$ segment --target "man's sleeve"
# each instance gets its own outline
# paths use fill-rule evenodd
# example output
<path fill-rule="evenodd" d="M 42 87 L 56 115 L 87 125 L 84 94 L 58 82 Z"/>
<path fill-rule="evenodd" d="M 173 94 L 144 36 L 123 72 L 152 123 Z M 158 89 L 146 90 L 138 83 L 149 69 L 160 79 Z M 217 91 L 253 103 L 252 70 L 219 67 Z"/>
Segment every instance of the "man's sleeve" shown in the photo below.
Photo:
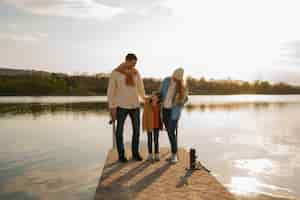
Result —
<path fill-rule="evenodd" d="M 113 71 L 110 76 L 107 90 L 107 96 L 109 107 L 110 108 L 115 108 L 117 107 L 116 102 L 116 94 L 115 96 L 117 86 L 116 81 L 115 73 Z"/>

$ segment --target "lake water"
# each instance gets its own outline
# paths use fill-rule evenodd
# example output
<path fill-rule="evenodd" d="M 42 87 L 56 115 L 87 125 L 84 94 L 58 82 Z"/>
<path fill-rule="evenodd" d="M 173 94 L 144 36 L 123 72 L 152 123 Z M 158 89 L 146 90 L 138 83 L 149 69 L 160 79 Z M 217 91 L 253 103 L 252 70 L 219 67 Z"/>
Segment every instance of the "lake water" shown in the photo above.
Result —
<path fill-rule="evenodd" d="M 93 199 L 107 151 L 112 147 L 112 132 L 106 107 L 106 97 L 0 97 L 0 199 Z M 211 170 L 214 176 L 233 192 L 237 194 L 262 194 L 300 198 L 300 122 L 299 118 L 300 108 L 300 96 L 254 95 L 233 95 L 229 96 L 192 96 L 182 115 L 179 125 L 179 145 L 188 148 L 196 148 L 198 156 L 205 166 Z M 126 123 L 125 132 L 125 137 L 128 142 L 132 133 L 130 123 Z M 163 146 L 168 146 L 168 141 L 165 131 L 160 134 L 160 141 Z M 146 142 L 146 135 L 142 132 L 141 140 Z"/>

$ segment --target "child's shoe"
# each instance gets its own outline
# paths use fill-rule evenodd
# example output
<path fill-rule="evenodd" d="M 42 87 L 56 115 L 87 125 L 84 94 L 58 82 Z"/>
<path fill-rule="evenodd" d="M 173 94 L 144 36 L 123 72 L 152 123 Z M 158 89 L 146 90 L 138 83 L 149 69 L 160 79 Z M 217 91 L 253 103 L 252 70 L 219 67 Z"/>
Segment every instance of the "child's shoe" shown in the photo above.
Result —
<path fill-rule="evenodd" d="M 159 154 L 160 153 L 156 153 L 155 156 L 155 161 L 160 161 Z"/>
<path fill-rule="evenodd" d="M 149 154 L 147 160 L 148 161 L 153 161 L 153 155 L 151 154 Z"/>

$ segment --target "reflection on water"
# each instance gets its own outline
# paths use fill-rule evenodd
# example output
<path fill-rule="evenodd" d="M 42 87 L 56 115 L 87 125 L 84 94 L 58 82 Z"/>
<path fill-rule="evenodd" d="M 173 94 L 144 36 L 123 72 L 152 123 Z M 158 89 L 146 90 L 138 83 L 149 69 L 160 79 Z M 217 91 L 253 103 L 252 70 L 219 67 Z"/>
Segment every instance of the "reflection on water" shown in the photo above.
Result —
<path fill-rule="evenodd" d="M 252 193 L 257 193 L 261 191 L 258 188 L 260 184 L 255 178 L 236 177 L 233 177 L 231 181 L 232 191 L 239 194 Z"/>
<path fill-rule="evenodd" d="M 33 96 L 35 97 L 29 96 L 1 96 L 0 99 L 0 103 L 39 103 L 43 104 L 52 103 L 82 103 L 101 102 L 105 102 L 107 98 L 105 97 L 107 96 Z"/>
<path fill-rule="evenodd" d="M 50 113 L 44 113 L 37 117 L 31 114 L 21 114 L 5 116 L 0 117 L 1 132 L 0 137 L 0 199 L 92 199 L 95 189 L 107 151 L 110 147 L 111 135 L 111 128 L 108 124 L 106 115 L 96 113 L 76 112 L 64 112 L 62 111 L 54 114 Z"/>
<path fill-rule="evenodd" d="M 0 115 L 11 114 L 28 114 L 39 115 L 47 113 L 51 113 L 54 114 L 58 112 L 64 112 L 68 111 L 77 112 L 91 112 L 96 113 L 103 114 L 107 113 L 107 102 L 100 98 L 101 101 L 97 102 L 93 102 L 94 98 L 84 101 L 81 96 L 80 102 L 75 102 L 74 96 L 72 99 L 65 102 L 61 99 L 59 99 L 60 102 L 53 103 L 55 98 L 50 101 L 46 101 L 44 98 L 40 103 L 36 98 L 27 100 L 31 103 L 21 103 L 19 99 L 12 102 L 2 102 L 0 97 Z M 256 109 L 254 110 L 265 109 L 271 107 L 283 107 L 291 105 L 291 104 L 300 105 L 300 101 L 296 102 L 296 101 L 287 102 L 277 101 L 266 102 L 262 101 L 258 102 L 241 102 L 241 100 L 237 102 L 235 101 L 232 102 L 228 101 L 223 102 L 221 101 L 213 103 L 205 102 L 206 101 L 201 102 L 193 101 L 186 105 L 185 110 L 188 112 L 198 111 L 202 112 L 209 111 L 217 111 L 222 110 L 231 111 L 243 109 Z"/>
<path fill-rule="evenodd" d="M 250 174 L 251 173 L 257 174 L 262 173 L 275 173 L 275 166 L 272 162 L 271 160 L 267 159 L 247 159 L 245 160 L 236 160 L 235 163 L 235 167 L 242 169 L 248 170 Z"/>
<path fill-rule="evenodd" d="M 232 111 L 242 109 L 256 109 L 254 110 L 265 109 L 271 107 L 284 107 L 289 105 L 293 103 L 275 102 L 270 102 L 272 103 L 264 102 L 245 102 L 233 103 L 227 102 L 229 103 L 222 103 L 214 104 L 210 103 L 202 104 L 188 104 L 186 107 L 187 112 L 198 111 L 202 112 L 209 111 L 220 111 L 218 110 Z M 299 104 L 300 106 L 300 102 L 295 102 L 292 104 Z"/>
<path fill-rule="evenodd" d="M 21 103 L 4 103 L 0 104 L 0 116 L 10 114 L 10 115 L 25 114 L 32 114 L 32 115 L 36 116 L 49 113 L 54 114 L 61 112 L 77 112 L 86 113 L 84 112 L 92 113 L 105 114 L 107 111 L 107 103 L 103 102 L 91 103 L 84 103 L 80 102 L 78 103 L 57 103 L 53 104 L 49 103 L 25 103 L 27 104 Z"/>
<path fill-rule="evenodd" d="M 229 187 L 231 187 L 231 191 L 238 194 L 248 194 L 252 195 L 256 193 L 263 193 L 268 195 L 272 195 L 272 193 L 262 192 L 267 190 L 274 191 L 274 190 L 279 191 L 290 193 L 291 192 L 289 189 L 283 188 L 278 187 L 273 185 L 269 185 L 261 183 L 258 179 L 250 177 L 233 177 L 232 179 Z"/>
<path fill-rule="evenodd" d="M 100 173 L 103 165 L 97 165 L 81 168 L 72 168 L 56 170 L 29 170 L 22 175 L 16 177 L 9 180 L 2 190 L 3 194 L 15 194 L 19 192 L 25 192 L 33 198 L 42 199 L 79 199 L 92 199 L 94 195 L 94 186 L 99 176 L 99 171 Z"/>
<path fill-rule="evenodd" d="M 107 123 L 108 119 L 107 104 L 104 97 L 79 97 L 76 102 L 76 97 L 20 97 L 6 97 L 0 99 L 0 199 L 92 199 L 107 151 L 111 146 L 111 126 Z M 256 193 L 280 196 L 291 196 L 300 197 L 300 163 L 300 125 L 297 119 L 300 111 L 300 96 L 266 96 L 243 95 L 239 96 L 192 96 L 189 104 L 184 111 L 179 126 L 179 142 L 181 146 L 188 148 L 192 147 L 196 148 L 200 160 L 212 171 L 214 175 L 232 191 L 238 194 L 249 194 Z M 169 145 L 167 135 L 162 131 L 159 142 L 164 146 Z M 127 123 L 125 129 L 125 139 L 129 142 L 131 134 L 131 124 Z M 141 140 L 146 141 L 146 134 L 141 134 Z"/>

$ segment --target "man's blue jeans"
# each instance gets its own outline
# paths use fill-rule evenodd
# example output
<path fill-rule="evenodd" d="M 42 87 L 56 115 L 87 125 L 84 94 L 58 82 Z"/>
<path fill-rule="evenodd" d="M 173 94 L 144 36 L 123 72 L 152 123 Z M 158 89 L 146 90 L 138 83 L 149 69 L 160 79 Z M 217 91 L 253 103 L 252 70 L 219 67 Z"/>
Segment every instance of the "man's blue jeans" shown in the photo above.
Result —
<path fill-rule="evenodd" d="M 132 136 L 132 154 L 134 157 L 139 155 L 139 146 L 140 126 L 140 108 L 128 109 L 118 107 L 117 110 L 117 121 L 116 140 L 118 153 L 120 158 L 125 156 L 123 133 L 124 131 L 124 123 L 127 116 L 129 114 L 132 124 L 133 133 Z"/>
<path fill-rule="evenodd" d="M 163 108 L 163 121 L 167 131 L 169 139 L 171 146 L 171 150 L 173 154 L 176 154 L 177 152 L 178 147 L 177 146 L 177 139 L 175 133 L 178 121 L 179 120 L 172 120 L 171 117 L 171 109 L 169 109 Z"/>

